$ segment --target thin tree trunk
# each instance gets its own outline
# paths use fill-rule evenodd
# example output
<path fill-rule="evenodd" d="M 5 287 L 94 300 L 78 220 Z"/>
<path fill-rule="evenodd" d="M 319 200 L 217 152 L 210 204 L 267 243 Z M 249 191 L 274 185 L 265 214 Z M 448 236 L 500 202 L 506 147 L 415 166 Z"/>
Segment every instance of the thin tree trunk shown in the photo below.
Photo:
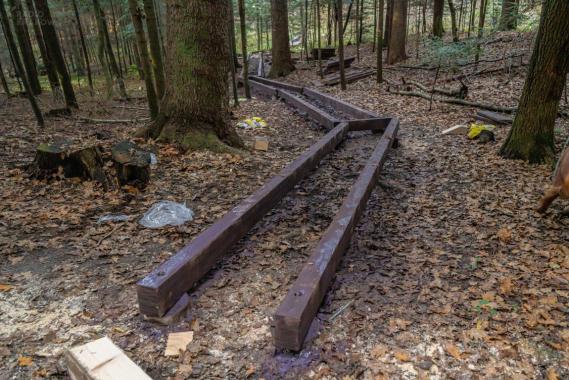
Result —
<path fill-rule="evenodd" d="M 393 9 L 393 5 L 395 0 L 387 0 L 387 9 L 386 13 L 385 26 L 383 42 L 385 47 L 388 47 L 390 40 L 390 34 L 392 29 Z"/>
<path fill-rule="evenodd" d="M 25 90 L 38 124 L 38 126 L 43 127 L 44 123 L 43 116 L 24 71 L 23 65 L 17 52 L 17 48 L 15 43 L 13 34 L 9 23 L 8 16 L 5 9 L 4 0 L 0 0 L 0 20 L 2 24 L 7 44 L 9 48 L 13 53 L 14 65 L 16 70 L 16 74 L 19 75 L 24 85 Z"/>
<path fill-rule="evenodd" d="M 243 61 L 243 78 L 245 93 L 247 99 L 251 99 L 251 93 L 249 83 L 248 74 L 248 64 L 247 43 L 246 20 L 244 0 L 238 0 L 238 7 L 240 20 L 241 42 Z"/>
<path fill-rule="evenodd" d="M 145 84 L 151 119 L 155 119 L 158 114 L 158 103 L 154 86 L 150 61 L 144 28 L 141 13 L 141 9 L 139 9 L 137 0 L 128 0 L 128 4 L 140 53 L 141 53 L 141 61 L 145 74 Z"/>
<path fill-rule="evenodd" d="M 126 74 L 126 70 L 123 71 L 123 66 L 121 63 L 124 57 L 122 57 L 119 40 L 118 33 L 118 25 L 117 21 L 115 8 L 113 0 L 110 0 L 111 14 L 111 18 L 113 30 L 114 39 L 115 39 L 116 50 L 118 62 L 119 70 L 122 74 Z"/>
<path fill-rule="evenodd" d="M 569 40 L 569 33 L 567 33 L 567 20 L 569 20 L 569 3 L 565 0 L 551 0 L 543 3 L 540 23 L 525 83 L 511 130 L 500 152 L 503 157 L 526 160 L 532 163 L 551 162 L 554 157 L 554 127 L 560 101 L 569 68 Z"/>
<path fill-rule="evenodd" d="M 481 44 L 481 40 L 483 36 L 485 21 L 486 12 L 488 0 L 481 0 L 480 5 L 480 9 L 478 30 L 477 39 L 478 39 L 476 49 L 475 60 L 475 64 L 477 68 L 478 64 L 480 54 Z"/>
<path fill-rule="evenodd" d="M 336 4 L 337 12 L 338 24 L 337 22 L 338 28 L 338 52 L 339 58 L 340 80 L 341 90 L 346 90 L 347 86 L 346 85 L 345 69 L 344 60 L 344 39 L 343 16 L 343 5 L 342 0 L 337 0 Z"/>
<path fill-rule="evenodd" d="M 234 21 L 233 0 L 229 0 L 228 4 L 229 12 L 229 27 L 230 29 L 228 38 L 229 40 L 230 64 L 231 73 L 232 81 L 232 88 L 233 92 L 234 106 L 239 106 L 238 91 L 236 74 L 236 60 L 234 59 L 236 47 L 235 46 L 234 25 Z"/>
<path fill-rule="evenodd" d="M 287 75 L 295 69 L 291 57 L 289 42 L 288 11 L 287 0 L 271 0 L 272 32 L 272 64 L 269 76 L 273 78 Z"/>
<path fill-rule="evenodd" d="M 459 40 L 457 24 L 456 16 L 456 12 L 453 0 L 448 0 L 449 9 L 451 17 L 452 29 L 453 42 L 458 42 Z"/>
<path fill-rule="evenodd" d="M 360 51 L 359 32 L 359 16 L 360 18 L 359 10 L 360 12 L 359 1 L 361 0 L 354 0 L 356 1 L 355 22 L 356 45 L 356 56 L 357 62 L 360 62 Z"/>
<path fill-rule="evenodd" d="M 323 69 L 322 65 L 321 48 L 321 27 L 320 0 L 316 0 L 316 5 L 317 27 L 317 38 L 318 58 L 318 62 L 319 72 L 320 78 L 323 78 Z"/>
<path fill-rule="evenodd" d="M 378 84 L 383 81 L 383 47 L 383 24 L 384 4 L 384 0 L 379 0 L 377 20 L 378 20 L 377 33 L 377 43 L 376 50 L 377 58 L 376 62 L 377 70 L 377 75 L 376 79 Z"/>
<path fill-rule="evenodd" d="M 444 0 L 434 0 L 433 7 L 433 35 L 436 37 L 443 38 L 443 22 L 444 4 Z"/>
<path fill-rule="evenodd" d="M 377 43 L 377 28 L 378 20 L 377 16 L 378 8 L 378 0 L 374 0 L 374 16 L 373 35 L 373 41 L 372 52 L 375 52 L 376 47 Z"/>
<path fill-rule="evenodd" d="M 2 65 L 1 60 L 0 61 L 0 81 L 2 85 L 2 87 L 6 95 L 9 97 L 11 96 L 11 93 L 5 76 Z"/>
<path fill-rule="evenodd" d="M 470 37 L 472 29 L 474 29 L 475 17 L 477 0 L 471 0 L 471 9 L 469 23 L 468 29 L 467 36 Z M 483 1 L 485 0 L 480 0 Z"/>
<path fill-rule="evenodd" d="M 146 17 L 146 22 L 148 33 L 148 37 L 152 62 L 152 67 L 154 75 L 154 79 L 156 84 L 156 92 L 159 100 L 161 100 L 164 95 L 165 88 L 164 67 L 162 57 L 161 40 L 159 30 L 159 25 L 155 9 L 153 0 L 144 0 L 144 10 Z"/>
<path fill-rule="evenodd" d="M 81 46 L 83 54 L 84 61 L 87 73 L 89 88 L 92 95 L 94 90 L 93 86 L 92 75 L 90 61 L 85 41 L 85 38 L 79 12 L 77 5 L 76 0 L 72 0 L 72 4 L 73 8 L 80 39 Z"/>
<path fill-rule="evenodd" d="M 34 0 L 48 55 L 53 59 L 53 62 L 58 72 L 60 81 L 63 91 L 67 107 L 78 108 L 78 104 L 75 95 L 70 76 L 66 66 L 65 60 L 62 51 L 61 47 L 48 5 L 47 0 Z"/>
<path fill-rule="evenodd" d="M 406 26 L 407 18 L 407 0 L 398 0 L 393 3 L 393 16 L 391 27 L 390 38 L 387 61 L 388 64 L 393 64 L 401 61 L 407 59 L 406 48 L 406 32 L 407 24 Z"/>
<path fill-rule="evenodd" d="M 41 86 L 38 77 L 37 68 L 28 30 L 20 0 L 7 0 L 10 8 L 10 14 L 12 15 L 15 33 L 21 53 L 24 67 L 26 72 L 28 81 L 31 87 L 33 94 L 37 95 L 41 94 Z"/>

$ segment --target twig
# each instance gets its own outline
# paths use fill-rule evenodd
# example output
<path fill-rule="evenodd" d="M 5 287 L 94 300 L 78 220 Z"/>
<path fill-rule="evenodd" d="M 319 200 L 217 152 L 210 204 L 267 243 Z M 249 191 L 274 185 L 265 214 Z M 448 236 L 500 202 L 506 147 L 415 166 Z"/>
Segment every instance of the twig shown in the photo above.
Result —
<path fill-rule="evenodd" d="M 82 122 L 84 122 L 98 124 L 124 124 L 140 122 L 144 121 L 148 121 L 151 119 L 147 118 L 143 118 L 126 120 L 104 119 L 95 119 L 80 117 L 79 117 L 75 119 Z"/>
<path fill-rule="evenodd" d="M 330 322 L 334 321 L 337 317 L 347 309 L 354 301 L 355 300 L 351 300 L 343 306 L 338 309 L 329 319 Z"/>
<path fill-rule="evenodd" d="M 96 247 L 97 247 L 105 240 L 109 237 L 116 231 L 121 228 L 123 224 L 121 223 L 119 224 L 118 224 L 108 233 L 104 236 L 97 242 Z"/>

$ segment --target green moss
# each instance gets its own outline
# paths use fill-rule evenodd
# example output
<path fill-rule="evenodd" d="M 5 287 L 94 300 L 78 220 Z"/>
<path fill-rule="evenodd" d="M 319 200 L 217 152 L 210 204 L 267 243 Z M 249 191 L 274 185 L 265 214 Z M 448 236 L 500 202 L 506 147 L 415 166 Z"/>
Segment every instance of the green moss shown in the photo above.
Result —
<path fill-rule="evenodd" d="M 207 150 L 220 153 L 228 153 L 232 151 L 232 149 L 221 141 L 213 131 L 205 131 L 197 129 L 192 129 L 185 134 L 182 138 L 180 142 L 184 150 Z"/>

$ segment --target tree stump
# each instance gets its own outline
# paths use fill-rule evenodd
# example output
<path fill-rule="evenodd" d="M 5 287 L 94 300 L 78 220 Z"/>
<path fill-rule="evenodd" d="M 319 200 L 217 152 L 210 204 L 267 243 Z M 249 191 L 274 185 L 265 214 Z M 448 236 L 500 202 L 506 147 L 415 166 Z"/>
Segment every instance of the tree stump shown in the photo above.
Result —
<path fill-rule="evenodd" d="M 151 155 L 149 152 L 141 150 L 137 145 L 129 141 L 124 141 L 114 145 L 111 151 L 114 164 L 116 171 L 118 181 L 120 185 L 132 185 L 138 188 L 142 189 L 146 187 L 150 179 L 150 169 Z"/>
<path fill-rule="evenodd" d="M 95 146 L 76 148 L 67 140 L 62 140 L 57 142 L 40 144 L 37 149 L 34 161 L 28 167 L 28 171 L 34 178 L 47 178 L 61 171 L 64 176 L 68 178 L 78 177 L 88 180 L 93 180 L 102 184 L 105 189 L 108 187 L 108 182 L 103 168 L 104 164 L 99 147 Z"/>

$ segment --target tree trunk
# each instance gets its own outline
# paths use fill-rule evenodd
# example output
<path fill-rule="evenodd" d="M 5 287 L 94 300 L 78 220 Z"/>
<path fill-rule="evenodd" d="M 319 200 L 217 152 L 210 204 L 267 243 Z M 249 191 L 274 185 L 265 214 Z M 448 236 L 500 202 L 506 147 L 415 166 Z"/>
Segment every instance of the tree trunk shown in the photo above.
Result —
<path fill-rule="evenodd" d="M 468 30 L 467 36 L 470 37 L 471 32 L 474 28 L 475 16 L 476 10 L 476 6 L 477 0 L 471 0 L 471 8 L 469 21 Z M 480 0 L 482 1 L 484 0 Z"/>
<path fill-rule="evenodd" d="M 480 4 L 479 17 L 479 21 L 477 39 L 478 39 L 476 49 L 475 60 L 476 68 L 478 65 L 481 47 L 481 42 L 483 35 L 485 22 L 486 10 L 487 8 L 488 0 L 481 0 Z"/>
<path fill-rule="evenodd" d="M 52 58 L 59 75 L 67 107 L 78 108 L 78 104 L 75 95 L 70 76 L 68 71 L 66 65 L 61 48 L 48 5 L 47 0 L 34 0 L 42 32 L 48 55 Z"/>
<path fill-rule="evenodd" d="M 291 57 L 289 41 L 288 10 L 287 0 L 271 0 L 272 34 L 272 64 L 269 76 L 273 78 L 285 76 L 292 72 L 295 69 Z"/>
<path fill-rule="evenodd" d="M 343 4 L 342 0 L 337 0 L 336 7 L 337 7 L 338 27 L 338 38 L 339 42 L 338 47 L 339 62 L 340 80 L 341 90 L 346 90 L 347 86 L 346 85 L 345 69 L 344 56 L 344 38 L 343 17 Z"/>
<path fill-rule="evenodd" d="M 158 114 L 158 102 L 156 96 L 148 51 L 145 33 L 141 13 L 141 9 L 139 9 L 137 0 L 128 0 L 128 4 L 133 24 L 138 46 L 141 53 L 141 63 L 146 74 L 145 77 L 145 84 L 151 119 L 155 119 Z"/>
<path fill-rule="evenodd" d="M 433 5 L 433 35 L 436 37 L 443 38 L 443 22 L 444 4 L 444 0 L 434 0 Z"/>
<path fill-rule="evenodd" d="M 61 89 L 57 72 L 53 64 L 51 57 L 48 55 L 38 19 L 33 0 L 26 0 L 26 4 L 32 24 L 44 66 L 46 70 L 48 78 L 53 94 L 56 99 L 62 99 Z"/>
<path fill-rule="evenodd" d="M 316 8 L 317 26 L 316 24 L 317 30 L 317 36 L 318 60 L 319 74 L 320 78 L 323 78 L 323 74 L 321 50 L 321 17 L 320 1 L 316 0 Z"/>
<path fill-rule="evenodd" d="M 158 138 L 159 141 L 177 143 L 183 148 L 189 150 L 205 149 L 226 152 L 229 148 L 224 143 L 234 146 L 241 146 L 242 142 L 231 124 L 228 106 L 229 53 L 228 44 L 228 5 L 226 1 L 208 0 L 167 0 L 167 17 L 169 24 L 167 29 L 165 62 L 166 90 L 160 106 L 160 114 L 154 123 L 148 128 L 142 130 L 137 134 Z"/>
<path fill-rule="evenodd" d="M 393 9 L 394 0 L 386 0 L 387 2 L 387 6 L 385 24 L 384 37 L 383 39 L 384 47 L 388 47 L 390 40 L 390 34 L 392 29 Z"/>
<path fill-rule="evenodd" d="M 5 76 L 2 65 L 1 60 L 0 61 L 0 81 L 2 85 L 2 87 L 6 95 L 9 97 L 11 96 L 11 93 L 6 79 Z"/>
<path fill-rule="evenodd" d="M 123 65 L 122 67 L 121 61 L 125 58 L 121 56 L 121 52 L 119 40 L 118 35 L 118 25 L 117 21 L 115 8 L 114 3 L 112 0 L 110 0 L 111 14 L 113 33 L 115 41 L 116 51 L 118 62 L 119 70 L 122 76 L 123 71 L 122 70 Z M 123 72 L 126 73 L 126 70 Z"/>
<path fill-rule="evenodd" d="M 41 86 L 39 81 L 36 63 L 26 22 L 20 0 L 8 0 L 11 15 L 13 19 L 14 29 L 22 57 L 24 66 L 30 86 L 34 95 L 38 95 L 41 94 Z"/>
<path fill-rule="evenodd" d="M 519 0 L 503 0 L 502 5 L 502 10 L 499 25 L 499 30 L 512 30 L 516 28 L 517 24 L 517 13 L 519 4 Z"/>
<path fill-rule="evenodd" d="M 377 44 L 376 48 L 377 60 L 377 83 L 381 83 L 383 80 L 383 70 L 382 66 L 383 54 L 383 22 L 384 4 L 384 0 L 379 0 L 377 20 L 378 20 L 377 31 Z"/>
<path fill-rule="evenodd" d="M 236 75 L 236 66 L 236 56 L 235 52 L 236 48 L 235 45 L 234 24 L 234 20 L 233 1 L 231 0 L 228 3 L 229 29 L 230 27 L 228 38 L 229 42 L 230 65 L 234 105 L 236 108 L 239 104 L 238 95 L 238 89 Z"/>
<path fill-rule="evenodd" d="M 83 56 L 88 78 L 89 89 L 93 94 L 93 85 L 91 68 L 89 56 L 85 42 L 85 38 L 81 21 L 79 11 L 77 5 L 76 0 L 72 0 L 73 9 L 78 30 L 80 38 L 81 48 L 82 48 Z M 30 2 L 32 0 L 27 0 Z"/>
<path fill-rule="evenodd" d="M 148 34 L 148 38 L 150 47 L 150 52 L 152 60 L 152 65 L 156 87 L 156 92 L 159 100 L 161 100 L 164 94 L 165 86 L 164 71 L 164 67 L 163 63 L 159 29 L 159 24 L 157 18 L 153 0 L 144 0 L 144 10 L 146 17 L 146 22 Z"/>
<path fill-rule="evenodd" d="M 248 77 L 248 64 L 247 43 L 246 20 L 244 0 L 238 0 L 238 6 L 240 21 L 240 28 L 241 42 L 243 61 L 243 78 L 245 93 L 247 99 L 251 99 L 251 95 Z"/>
<path fill-rule="evenodd" d="M 387 61 L 388 64 L 393 64 L 401 61 L 407 59 L 406 51 L 407 5 L 407 0 L 399 0 L 393 2 L 393 17 L 391 27 L 390 38 Z"/>
<path fill-rule="evenodd" d="M 500 152 L 503 157 L 526 160 L 532 163 L 538 163 L 552 161 L 554 156 L 554 126 L 560 100 L 569 68 L 569 33 L 567 33 L 569 16 L 569 2 L 565 0 L 550 0 L 543 3 L 540 24 L 524 87 L 510 133 Z"/>
<path fill-rule="evenodd" d="M 8 16 L 5 9 L 4 0 L 0 0 L 0 20 L 2 24 L 5 37 L 9 49 L 12 53 L 16 75 L 19 75 L 24 85 L 25 90 L 38 124 L 41 128 L 44 124 L 43 115 L 33 94 L 32 90 L 28 81 L 21 61 L 17 49 L 9 22 Z"/>
<path fill-rule="evenodd" d="M 452 31 L 453 40 L 454 42 L 458 42 L 459 40 L 457 23 L 455 6 L 454 5 L 454 0 L 448 0 L 449 9 L 451 17 Z"/>

